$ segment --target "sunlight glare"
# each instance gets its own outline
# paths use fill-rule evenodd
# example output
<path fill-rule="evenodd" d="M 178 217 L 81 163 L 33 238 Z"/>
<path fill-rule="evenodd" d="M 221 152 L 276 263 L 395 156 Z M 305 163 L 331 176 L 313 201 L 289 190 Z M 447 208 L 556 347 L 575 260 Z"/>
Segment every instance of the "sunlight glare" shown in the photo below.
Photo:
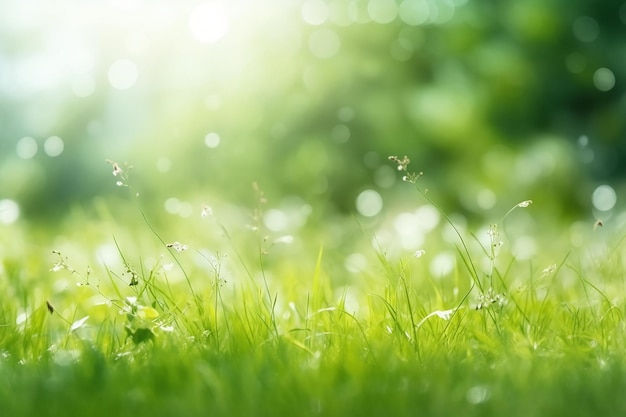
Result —
<path fill-rule="evenodd" d="M 203 43 L 215 43 L 222 39 L 229 31 L 230 21 L 228 12 L 220 4 L 206 3 L 201 3 L 193 10 L 189 18 L 189 29 L 193 37 L 197 40 Z"/>

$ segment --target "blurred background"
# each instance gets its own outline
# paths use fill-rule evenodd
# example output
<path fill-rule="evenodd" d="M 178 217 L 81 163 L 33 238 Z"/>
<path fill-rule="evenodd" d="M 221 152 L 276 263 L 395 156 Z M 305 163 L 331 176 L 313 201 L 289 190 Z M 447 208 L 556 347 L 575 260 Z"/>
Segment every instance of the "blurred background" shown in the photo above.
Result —
<path fill-rule="evenodd" d="M 80 1 L 7 0 L 0 3 L 0 224 L 54 229 L 77 215 L 89 220 L 102 219 L 102 201 L 107 201 L 109 215 L 123 223 L 126 204 L 140 194 L 142 208 L 160 226 L 200 216 L 205 205 L 221 216 L 255 206 L 260 198 L 251 185 L 256 181 L 268 202 L 262 222 L 277 235 L 307 226 L 313 231 L 348 216 L 364 227 L 393 221 L 398 232 L 416 225 L 425 230 L 440 221 L 430 205 L 418 212 L 423 200 L 403 182 L 388 155 L 409 156 L 412 170 L 425 173 L 418 184 L 460 223 L 481 224 L 499 219 L 508 209 L 523 200 L 533 199 L 533 222 L 608 221 L 619 213 L 626 175 L 626 3 L 622 0 L 531 0 L 523 1 L 455 0 L 268 0 L 190 1 L 140 0 Z M 108 158 L 128 174 L 120 188 Z"/>

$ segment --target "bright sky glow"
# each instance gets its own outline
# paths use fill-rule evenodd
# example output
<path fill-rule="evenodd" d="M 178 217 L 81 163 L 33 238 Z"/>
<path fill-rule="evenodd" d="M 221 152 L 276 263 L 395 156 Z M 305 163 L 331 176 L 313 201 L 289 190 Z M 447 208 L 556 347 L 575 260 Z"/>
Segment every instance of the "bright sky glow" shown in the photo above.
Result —
<path fill-rule="evenodd" d="M 119 90 L 125 90 L 130 88 L 134 85 L 138 78 L 138 70 L 135 64 L 131 61 L 127 59 L 120 59 L 112 64 L 109 69 L 108 76 L 109 81 L 112 87 Z"/>
<path fill-rule="evenodd" d="M 193 37 L 197 40 L 204 43 L 214 43 L 219 41 L 228 33 L 230 25 L 230 20 L 228 12 L 225 8 L 218 4 L 212 3 L 201 3 L 193 10 L 189 18 L 189 29 Z"/>

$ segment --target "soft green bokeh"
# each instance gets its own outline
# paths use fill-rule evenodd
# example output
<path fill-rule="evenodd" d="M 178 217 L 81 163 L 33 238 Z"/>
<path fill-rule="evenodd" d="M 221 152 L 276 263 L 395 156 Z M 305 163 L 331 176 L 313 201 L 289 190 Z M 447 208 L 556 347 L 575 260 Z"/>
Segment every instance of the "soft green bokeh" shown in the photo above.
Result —
<path fill-rule="evenodd" d="M 341 1 L 305 0 L 183 2 L 126 0 L 88 2 L 66 0 L 56 3 L 9 1 L 0 5 L 0 198 L 18 203 L 23 221 L 55 226 L 78 208 L 88 214 L 119 191 L 104 159 L 134 166 L 129 179 L 144 208 L 154 218 L 198 216 L 203 204 L 254 205 L 251 183 L 259 183 L 273 207 L 291 204 L 312 208 L 316 220 L 357 212 L 356 200 L 368 188 L 382 195 L 384 207 L 373 219 L 382 221 L 411 204 L 387 155 L 409 155 L 413 170 L 425 172 L 421 182 L 441 206 L 475 224 L 494 220 L 519 201 L 532 198 L 541 208 L 536 218 L 542 221 L 611 218 L 620 207 L 593 211 L 592 192 L 605 183 L 621 194 L 625 152 L 624 43 L 619 41 L 626 22 L 626 7 L 622 1 L 541 1 L 492 3 L 466 0 Z M 183 203 L 166 211 L 167 200 Z"/>
<path fill-rule="evenodd" d="M 625 1 L 346 0 L 100 1 L 61 0 L 56 2 L 8 0 L 0 3 L 0 414 L 5 415 L 268 415 L 399 415 L 623 415 L 625 320 L 623 177 L 625 152 Z"/>

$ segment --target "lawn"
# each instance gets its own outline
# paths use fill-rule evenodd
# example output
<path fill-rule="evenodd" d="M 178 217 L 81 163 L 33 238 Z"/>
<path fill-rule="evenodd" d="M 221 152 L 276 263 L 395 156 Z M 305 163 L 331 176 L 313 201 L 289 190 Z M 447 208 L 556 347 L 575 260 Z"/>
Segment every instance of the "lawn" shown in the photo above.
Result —
<path fill-rule="evenodd" d="M 236 226 L 242 219 L 230 209 L 227 216 L 205 205 L 184 227 L 153 222 L 115 163 L 112 170 L 127 197 L 126 203 L 100 201 L 97 209 L 73 213 L 55 238 L 21 224 L 3 226 L 0 257 L 0 414 L 4 416 L 56 415 L 181 416 L 417 416 L 468 416 L 623 415 L 626 411 L 624 264 L 624 230 L 617 220 L 600 224 L 583 222 L 568 226 L 554 219 L 558 227 L 534 228 L 534 254 L 524 254 L 516 237 L 515 217 L 542 210 L 540 205 L 524 199 L 489 226 L 476 230 L 461 226 L 436 205 L 436 193 L 421 189 L 420 174 L 411 173 L 407 160 L 395 158 L 400 176 L 404 176 L 407 201 L 436 213 L 441 222 L 430 230 L 421 250 L 407 254 L 393 249 L 382 228 L 374 230 L 358 218 L 348 217 L 289 236 L 276 236 L 264 229 L 263 214 L 272 204 L 255 185 L 256 206 L 242 212 L 250 227 Z M 341 228 L 358 230 L 346 258 L 327 236 L 336 236 Z M 114 213 L 121 208 L 134 214 L 120 219 Z"/>

